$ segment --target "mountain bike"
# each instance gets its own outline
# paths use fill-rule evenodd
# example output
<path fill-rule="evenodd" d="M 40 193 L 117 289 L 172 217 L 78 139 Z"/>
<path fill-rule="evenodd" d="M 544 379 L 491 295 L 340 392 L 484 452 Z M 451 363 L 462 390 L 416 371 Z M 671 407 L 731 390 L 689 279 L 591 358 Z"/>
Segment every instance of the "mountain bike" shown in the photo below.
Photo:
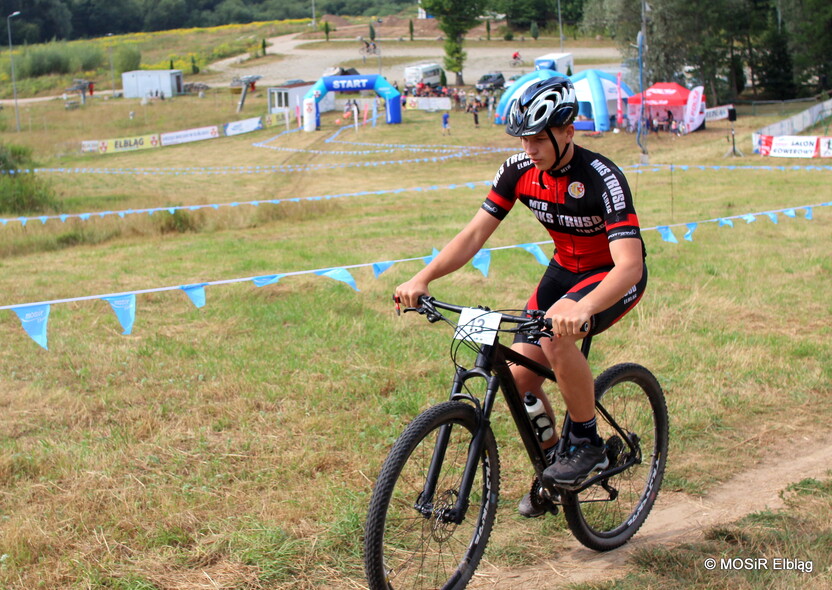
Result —
<path fill-rule="evenodd" d="M 643 524 L 657 497 L 665 469 L 668 441 L 668 416 L 663 392 L 656 378 L 645 367 L 631 363 L 618 364 L 602 372 L 594 381 L 599 434 L 605 439 L 609 466 L 570 488 L 549 486 L 540 476 L 549 463 L 510 371 L 511 364 L 521 365 L 554 382 L 553 371 L 498 342 L 501 334 L 525 333 L 537 338 L 552 337 L 552 325 L 542 311 L 508 313 L 454 305 L 423 296 L 418 308 L 404 309 L 425 315 L 429 322 L 444 321 L 455 328 L 451 357 L 456 368 L 449 400 L 434 406 L 417 416 L 397 439 L 382 466 L 373 491 L 365 527 L 364 556 L 365 571 L 371 590 L 418 588 L 462 589 L 468 584 L 480 562 L 494 524 L 499 495 L 500 463 L 491 418 L 498 392 L 502 393 L 536 476 L 532 489 L 532 500 L 554 515 L 562 508 L 568 527 L 579 542 L 596 551 L 612 550 L 626 543 Z M 568 413 L 562 423 L 557 452 L 564 453 L 570 426 Z M 471 368 L 462 367 L 460 351 L 469 348 L 477 355 Z M 581 343 L 582 353 L 588 358 L 592 337 L 587 335 Z M 460 313 L 457 323 L 448 319 L 442 311 Z"/>

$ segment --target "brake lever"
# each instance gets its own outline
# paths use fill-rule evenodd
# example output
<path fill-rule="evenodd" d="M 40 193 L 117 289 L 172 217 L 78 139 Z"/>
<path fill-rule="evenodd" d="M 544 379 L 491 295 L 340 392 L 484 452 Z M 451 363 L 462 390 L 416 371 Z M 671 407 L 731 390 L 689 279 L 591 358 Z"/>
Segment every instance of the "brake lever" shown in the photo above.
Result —
<path fill-rule="evenodd" d="M 397 316 L 401 316 L 402 313 L 415 312 L 426 316 L 429 322 L 434 323 L 442 319 L 442 316 L 431 307 L 423 305 L 419 307 L 409 307 L 401 308 L 401 301 L 400 297 L 393 295 L 392 298 L 395 304 Z"/>

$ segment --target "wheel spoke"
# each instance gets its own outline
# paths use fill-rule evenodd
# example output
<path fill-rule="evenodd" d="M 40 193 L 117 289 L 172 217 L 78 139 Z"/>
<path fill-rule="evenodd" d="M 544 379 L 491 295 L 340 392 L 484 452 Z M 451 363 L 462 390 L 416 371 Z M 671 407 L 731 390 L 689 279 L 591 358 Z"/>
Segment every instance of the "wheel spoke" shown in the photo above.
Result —
<path fill-rule="evenodd" d="M 414 420 L 393 448 L 379 476 L 368 516 L 365 544 L 365 566 L 371 588 L 388 588 L 387 583 L 398 589 L 461 587 L 469 579 L 481 556 L 494 518 L 498 480 L 496 449 L 492 433 L 488 432 L 486 446 L 469 500 L 470 504 L 464 519 L 458 524 L 448 519 L 448 514 L 456 504 L 471 442 L 475 434 L 478 421 L 472 406 L 458 402 L 448 402 L 429 410 Z M 444 459 L 429 503 L 421 499 L 440 429 L 449 423 L 453 423 L 444 454 Z"/>

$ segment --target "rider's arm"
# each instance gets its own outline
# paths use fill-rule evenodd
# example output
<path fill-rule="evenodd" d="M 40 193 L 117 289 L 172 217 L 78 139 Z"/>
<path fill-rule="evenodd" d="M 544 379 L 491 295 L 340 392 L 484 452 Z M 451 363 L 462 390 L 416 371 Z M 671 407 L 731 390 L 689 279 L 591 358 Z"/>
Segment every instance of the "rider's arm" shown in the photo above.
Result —
<path fill-rule="evenodd" d="M 418 302 L 418 297 L 429 293 L 428 286 L 430 282 L 453 272 L 468 262 L 480 249 L 500 224 L 500 220 L 481 208 L 469 223 L 456 235 L 428 265 L 408 281 L 399 286 L 396 290 L 396 294 L 406 307 L 415 307 Z"/>
<path fill-rule="evenodd" d="M 596 288 L 575 304 L 556 316 L 552 316 L 555 334 L 574 335 L 580 333 L 580 327 L 590 320 L 591 316 L 608 308 L 624 297 L 628 290 L 632 288 L 642 277 L 644 270 L 643 248 L 641 240 L 637 238 L 616 239 L 609 244 L 614 266 Z"/>

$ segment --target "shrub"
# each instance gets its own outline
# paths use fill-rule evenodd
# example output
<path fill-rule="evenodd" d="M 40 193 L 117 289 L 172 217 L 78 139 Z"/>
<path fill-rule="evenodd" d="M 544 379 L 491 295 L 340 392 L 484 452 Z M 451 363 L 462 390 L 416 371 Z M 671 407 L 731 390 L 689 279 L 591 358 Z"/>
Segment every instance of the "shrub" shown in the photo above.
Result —
<path fill-rule="evenodd" d="M 0 214 L 15 214 L 20 215 L 34 213 L 40 213 L 58 210 L 58 203 L 50 185 L 30 172 L 21 172 L 32 165 L 31 158 L 31 149 L 19 146 L 0 144 Z"/>
<path fill-rule="evenodd" d="M 69 53 L 65 49 L 65 44 L 60 48 L 55 44 L 49 44 L 47 45 L 34 47 L 26 50 L 19 62 L 19 74 L 21 78 L 30 78 L 43 76 L 51 74 L 68 74 L 72 72 L 72 66 Z"/>
<path fill-rule="evenodd" d="M 141 62 L 141 51 L 133 45 L 121 45 L 114 51 L 114 66 L 117 72 L 122 73 L 132 71 L 139 69 Z"/>
<path fill-rule="evenodd" d="M 156 213 L 159 232 L 163 234 L 172 233 L 181 233 L 198 232 L 204 225 L 205 221 L 204 216 L 197 213 L 189 212 L 177 208 L 173 213 L 160 212 Z"/>

